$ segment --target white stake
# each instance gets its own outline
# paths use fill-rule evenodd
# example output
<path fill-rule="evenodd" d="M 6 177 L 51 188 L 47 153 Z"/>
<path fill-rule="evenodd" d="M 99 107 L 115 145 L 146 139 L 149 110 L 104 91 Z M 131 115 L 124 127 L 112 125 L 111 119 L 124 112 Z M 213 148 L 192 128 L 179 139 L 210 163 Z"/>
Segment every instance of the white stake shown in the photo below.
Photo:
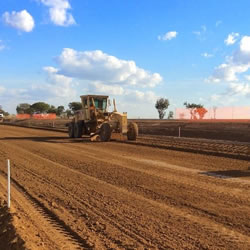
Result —
<path fill-rule="evenodd" d="M 179 139 L 181 136 L 181 127 L 179 127 Z"/>
<path fill-rule="evenodd" d="M 7 189 L 8 193 L 8 208 L 10 208 L 10 161 L 8 158 L 7 162 L 8 170 L 8 191 Z"/>

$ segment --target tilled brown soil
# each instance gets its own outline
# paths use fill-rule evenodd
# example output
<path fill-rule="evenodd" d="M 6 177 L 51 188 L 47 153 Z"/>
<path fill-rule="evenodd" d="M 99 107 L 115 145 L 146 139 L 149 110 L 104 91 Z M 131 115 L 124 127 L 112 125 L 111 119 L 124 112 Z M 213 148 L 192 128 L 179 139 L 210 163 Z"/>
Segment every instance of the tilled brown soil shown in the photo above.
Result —
<path fill-rule="evenodd" d="M 146 119 L 133 119 L 127 121 L 132 122 L 136 122 L 138 126 L 140 135 L 153 136 L 161 136 L 168 137 L 166 136 L 179 137 L 179 131 L 182 138 L 200 138 L 216 140 L 224 140 L 240 142 L 250 142 L 250 120 L 199 120 L 195 121 L 189 120 L 172 120 Z M 31 127 L 33 126 L 37 127 L 41 127 L 60 130 L 63 131 L 67 131 L 66 124 L 70 122 L 70 119 L 43 120 L 29 119 L 22 120 L 5 120 L 5 124 L 11 124 Z"/>
<path fill-rule="evenodd" d="M 23 209 L 21 204 L 25 203 L 26 220 L 29 221 L 29 210 L 34 214 L 33 209 L 40 211 L 33 219 L 39 232 L 34 236 L 31 230 L 19 228 L 19 234 L 33 247 L 39 234 L 42 241 L 34 249 L 60 249 L 60 244 L 53 240 L 50 234 L 54 234 L 64 245 L 67 237 L 69 244 L 80 248 L 111 249 L 250 249 L 250 165 L 248 161 L 175 151 L 114 142 L 102 143 L 92 143 L 87 139 L 71 140 L 62 133 L 7 126 L 0 126 L 0 169 L 2 177 L 6 171 L 5 162 L 7 158 L 11 159 L 13 184 L 15 191 L 12 197 L 16 214 Z M 25 215 L 21 212 L 20 219 L 25 221 Z M 44 233 L 45 224 L 49 233 Z M 35 217 L 40 222 L 36 223 Z"/>

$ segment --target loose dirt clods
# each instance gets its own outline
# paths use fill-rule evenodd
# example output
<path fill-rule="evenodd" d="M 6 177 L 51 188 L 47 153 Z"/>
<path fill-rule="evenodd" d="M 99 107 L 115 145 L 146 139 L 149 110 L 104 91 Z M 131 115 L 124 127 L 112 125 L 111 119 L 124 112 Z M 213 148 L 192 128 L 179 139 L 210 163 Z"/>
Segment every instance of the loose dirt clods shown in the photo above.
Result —
<path fill-rule="evenodd" d="M 69 245 L 64 249 L 220 249 L 250 249 L 250 223 L 249 219 L 250 209 L 250 166 L 248 161 L 224 157 L 189 153 L 157 148 L 113 142 L 105 143 L 94 143 L 84 138 L 72 142 L 64 133 L 60 133 L 7 126 L 1 126 L 0 133 L 0 198 L 3 197 L 6 170 L 5 162 L 6 158 L 10 158 L 12 167 L 12 180 L 13 190 L 11 211 L 14 215 L 14 221 L 10 221 L 19 236 L 25 243 L 24 247 L 31 249 L 62 249 L 62 245 Z M 229 178 L 216 178 L 211 173 L 224 176 Z"/>

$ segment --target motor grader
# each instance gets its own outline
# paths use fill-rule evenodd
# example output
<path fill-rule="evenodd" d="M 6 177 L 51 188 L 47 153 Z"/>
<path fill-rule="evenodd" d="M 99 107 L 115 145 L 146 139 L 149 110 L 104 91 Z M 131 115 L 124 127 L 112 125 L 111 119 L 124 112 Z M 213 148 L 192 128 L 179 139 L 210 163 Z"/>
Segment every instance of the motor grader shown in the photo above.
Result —
<path fill-rule="evenodd" d="M 121 113 L 117 112 L 116 108 L 115 99 L 113 102 L 114 108 L 112 112 L 108 112 L 108 106 L 111 106 L 109 97 L 102 95 L 83 95 L 79 97 L 81 98 L 82 109 L 75 112 L 74 116 L 72 120 L 68 125 L 68 133 L 70 138 L 79 138 L 83 135 L 89 135 L 92 141 L 108 141 L 116 135 L 123 139 L 125 138 L 129 140 L 136 140 L 138 133 L 138 128 L 137 124 L 132 122 L 128 124 L 127 117 L 127 113 Z"/>

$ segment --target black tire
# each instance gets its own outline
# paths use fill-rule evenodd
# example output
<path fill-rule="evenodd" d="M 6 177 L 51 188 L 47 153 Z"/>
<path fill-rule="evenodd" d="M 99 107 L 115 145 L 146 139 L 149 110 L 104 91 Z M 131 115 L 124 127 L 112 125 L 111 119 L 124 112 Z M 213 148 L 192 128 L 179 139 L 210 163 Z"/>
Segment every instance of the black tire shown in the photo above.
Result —
<path fill-rule="evenodd" d="M 112 133 L 110 125 L 107 123 L 103 123 L 101 126 L 99 134 L 100 138 L 100 140 L 105 142 L 110 140 L 111 136 L 111 131 Z"/>
<path fill-rule="evenodd" d="M 128 126 L 127 136 L 128 140 L 136 140 L 138 135 L 138 128 L 137 124 L 132 122 L 133 123 L 129 123 Z"/>
<path fill-rule="evenodd" d="M 82 122 L 76 122 L 74 125 L 74 137 L 77 138 L 78 138 L 82 137 L 82 129 L 83 131 L 82 126 Z"/>
<path fill-rule="evenodd" d="M 74 138 L 74 123 L 72 122 L 68 124 L 68 134 L 70 138 Z"/>

